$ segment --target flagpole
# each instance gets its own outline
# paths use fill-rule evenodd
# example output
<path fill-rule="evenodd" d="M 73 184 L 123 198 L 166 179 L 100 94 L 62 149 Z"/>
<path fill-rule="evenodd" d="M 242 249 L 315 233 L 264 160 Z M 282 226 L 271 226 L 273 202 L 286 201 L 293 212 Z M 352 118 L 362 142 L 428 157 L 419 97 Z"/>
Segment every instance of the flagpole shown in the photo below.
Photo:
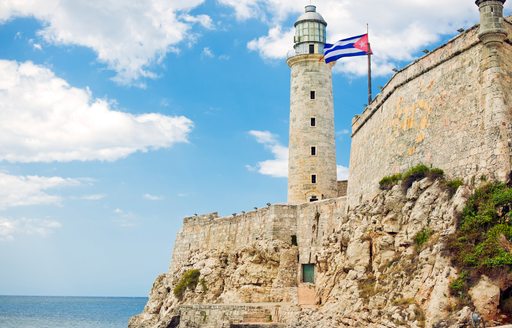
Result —
<path fill-rule="evenodd" d="M 372 53 L 369 40 L 369 36 L 368 31 L 369 33 L 368 23 L 367 25 L 368 45 L 368 89 L 368 107 L 372 101 L 372 88 L 371 69 L 371 55 Z"/>

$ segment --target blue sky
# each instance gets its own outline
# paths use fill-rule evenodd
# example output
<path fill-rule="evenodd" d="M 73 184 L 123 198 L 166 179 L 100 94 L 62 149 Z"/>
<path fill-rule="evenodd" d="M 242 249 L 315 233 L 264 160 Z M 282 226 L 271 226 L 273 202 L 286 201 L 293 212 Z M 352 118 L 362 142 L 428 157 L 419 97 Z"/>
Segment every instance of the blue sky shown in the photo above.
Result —
<path fill-rule="evenodd" d="M 293 21 L 310 1 L 244 0 L 183 0 L 113 1 L 8 0 L 0 5 L 0 217 L 0 294 L 55 295 L 143 296 L 147 294 L 156 275 L 167 270 L 174 240 L 184 216 L 215 211 L 225 215 L 286 200 L 286 163 L 289 105 L 289 70 L 284 59 L 291 44 Z M 392 67 L 402 67 L 439 43 L 454 36 L 458 28 L 471 26 L 478 21 L 478 12 L 472 1 L 452 0 L 443 5 L 442 13 L 429 1 L 409 1 L 391 0 L 382 5 L 364 1 L 318 0 L 318 10 L 328 20 L 328 41 L 361 33 L 370 23 L 370 37 L 374 50 L 375 92 L 391 77 Z M 365 61 L 356 58 L 337 63 L 333 80 L 334 88 L 338 162 L 342 177 L 349 160 L 351 118 L 362 111 L 366 100 Z"/>

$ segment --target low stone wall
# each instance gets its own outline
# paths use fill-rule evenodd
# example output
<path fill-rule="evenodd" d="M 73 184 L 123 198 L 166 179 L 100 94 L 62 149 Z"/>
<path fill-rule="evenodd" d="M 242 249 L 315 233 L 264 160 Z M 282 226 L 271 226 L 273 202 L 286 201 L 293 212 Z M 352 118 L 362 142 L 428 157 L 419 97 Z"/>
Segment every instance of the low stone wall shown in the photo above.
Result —
<path fill-rule="evenodd" d="M 191 253 L 195 251 L 216 250 L 230 251 L 242 245 L 248 245 L 257 241 L 265 239 L 272 240 L 280 240 L 290 243 L 295 230 L 296 207 L 285 205 L 272 205 L 272 206 L 229 217 L 218 217 L 217 213 L 213 213 L 199 216 L 184 218 L 183 225 L 181 232 L 177 236 L 175 244 L 171 266 L 171 271 L 175 268 L 180 267 L 183 262 L 187 261 Z"/>
<path fill-rule="evenodd" d="M 345 212 L 346 197 L 332 199 L 297 205 L 275 205 L 249 212 L 229 217 L 218 217 L 217 212 L 204 215 L 184 218 L 183 227 L 176 239 L 170 271 L 180 267 L 187 261 L 192 253 L 199 251 L 218 250 L 230 252 L 244 245 L 249 245 L 260 240 L 279 240 L 291 245 L 296 240 L 300 256 L 300 263 L 315 263 L 315 253 L 321 246 L 320 242 L 323 236 L 332 232 L 338 225 L 338 218 Z"/>
<path fill-rule="evenodd" d="M 180 328 L 187 327 L 216 328 L 249 327 L 273 327 L 280 322 L 280 317 L 283 305 L 281 304 L 272 304 L 250 305 L 251 304 L 234 305 L 199 304 L 201 305 L 183 305 L 179 307 L 180 319 Z"/>

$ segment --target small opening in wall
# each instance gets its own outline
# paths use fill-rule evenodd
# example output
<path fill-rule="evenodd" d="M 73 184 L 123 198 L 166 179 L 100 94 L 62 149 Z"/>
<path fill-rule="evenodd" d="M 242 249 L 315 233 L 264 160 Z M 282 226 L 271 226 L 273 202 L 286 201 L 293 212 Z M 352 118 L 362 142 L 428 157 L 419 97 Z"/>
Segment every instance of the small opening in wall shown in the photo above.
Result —
<path fill-rule="evenodd" d="M 310 120 L 310 123 L 312 127 L 316 126 L 316 118 L 312 117 Z"/>
<path fill-rule="evenodd" d="M 314 100 L 316 97 L 316 92 L 314 91 L 310 91 L 310 99 Z"/>
<path fill-rule="evenodd" d="M 297 236 L 296 235 L 292 235 L 291 238 L 291 244 L 294 246 L 298 246 L 297 240 Z"/>
<path fill-rule="evenodd" d="M 309 201 L 312 202 L 318 201 L 318 200 L 317 196 L 311 196 Z"/>
<path fill-rule="evenodd" d="M 507 315 L 512 315 L 512 288 L 509 287 L 500 293 L 500 298 L 499 307 L 502 312 Z"/>
<path fill-rule="evenodd" d="M 316 147 L 312 146 L 314 147 L 311 147 L 311 155 L 314 156 L 316 155 Z"/>
<path fill-rule="evenodd" d="M 302 264 L 302 282 L 307 283 L 314 283 L 315 265 L 313 264 Z"/>
<path fill-rule="evenodd" d="M 316 175 L 312 175 L 311 178 L 311 183 L 315 184 L 317 179 L 315 178 L 317 178 Z"/>
<path fill-rule="evenodd" d="M 314 54 L 315 50 L 314 44 L 310 44 L 309 47 L 309 52 L 310 54 Z"/>

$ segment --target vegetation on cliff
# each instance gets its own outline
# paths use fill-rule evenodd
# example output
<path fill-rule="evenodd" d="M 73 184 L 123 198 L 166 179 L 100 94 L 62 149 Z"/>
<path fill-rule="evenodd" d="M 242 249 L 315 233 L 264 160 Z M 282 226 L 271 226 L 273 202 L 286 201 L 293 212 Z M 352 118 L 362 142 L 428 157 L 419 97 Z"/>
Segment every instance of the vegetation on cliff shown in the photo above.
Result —
<path fill-rule="evenodd" d="M 424 164 L 420 164 L 410 168 L 406 171 L 404 173 L 400 173 L 384 177 L 380 180 L 379 185 L 381 190 L 390 190 L 392 187 L 400 182 L 403 189 L 405 191 L 411 186 L 413 182 L 427 177 L 434 179 L 441 177 L 443 177 L 444 173 L 442 169 L 428 167 Z"/>
<path fill-rule="evenodd" d="M 419 164 L 410 168 L 405 172 L 392 175 L 386 176 L 379 181 L 379 186 L 381 190 L 389 190 L 399 183 L 400 183 L 403 191 L 406 192 L 411 187 L 414 182 L 427 177 L 433 180 L 442 179 L 443 185 L 452 196 L 463 183 L 462 179 L 446 180 L 444 176 L 444 172 L 441 168 L 430 167 L 424 164 Z"/>
<path fill-rule="evenodd" d="M 199 270 L 195 269 L 190 269 L 183 273 L 180 280 L 179 281 L 175 286 L 173 290 L 174 296 L 179 299 L 181 299 L 187 289 L 194 290 L 199 282 L 200 272 Z"/>
<path fill-rule="evenodd" d="M 457 231 L 449 237 L 447 245 L 454 265 L 459 269 L 459 277 L 451 283 L 450 287 L 453 294 L 459 296 L 464 296 L 469 288 L 478 281 L 481 275 L 496 276 L 507 273 L 512 267 L 512 188 L 502 183 L 490 183 L 478 188 L 469 199 L 457 224 Z"/>

